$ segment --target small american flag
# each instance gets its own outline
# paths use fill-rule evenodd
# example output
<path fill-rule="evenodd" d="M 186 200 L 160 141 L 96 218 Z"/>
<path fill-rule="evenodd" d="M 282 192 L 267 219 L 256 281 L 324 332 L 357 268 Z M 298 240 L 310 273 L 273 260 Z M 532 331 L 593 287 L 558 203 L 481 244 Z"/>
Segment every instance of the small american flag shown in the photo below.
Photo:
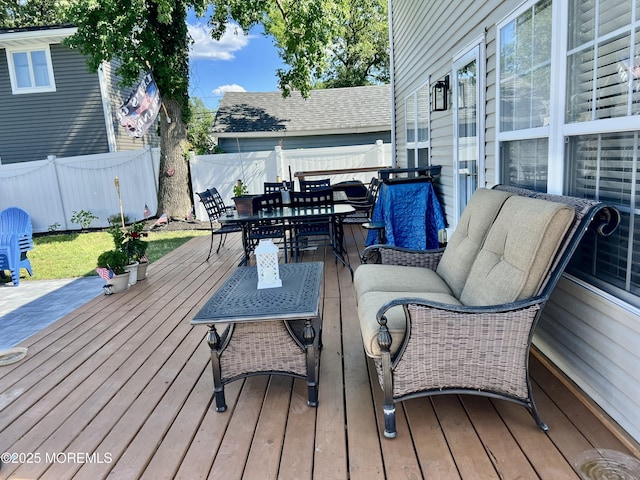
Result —
<path fill-rule="evenodd" d="M 145 253 L 142 257 L 141 256 L 139 260 L 142 264 L 143 263 L 149 262 L 148 257 Z"/>
<path fill-rule="evenodd" d="M 148 219 L 152 214 L 147 204 L 146 203 L 144 209 L 143 214 L 143 218 Z"/>
<path fill-rule="evenodd" d="M 98 267 L 96 270 L 99 276 L 105 280 L 105 281 L 109 281 L 113 276 L 113 272 L 111 269 L 102 267 Z"/>

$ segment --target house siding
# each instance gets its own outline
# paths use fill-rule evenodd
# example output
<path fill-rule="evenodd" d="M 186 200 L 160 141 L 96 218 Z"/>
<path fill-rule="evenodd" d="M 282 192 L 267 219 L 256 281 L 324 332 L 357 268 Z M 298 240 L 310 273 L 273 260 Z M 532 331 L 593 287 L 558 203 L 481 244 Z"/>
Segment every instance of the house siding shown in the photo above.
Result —
<path fill-rule="evenodd" d="M 640 314 L 633 308 L 591 287 L 568 278 L 561 281 L 544 311 L 534 337 L 534 344 L 574 381 L 636 440 L 640 442 L 640 348 Z M 518 0 L 478 2 L 467 0 L 455 2 L 392 0 L 394 82 L 395 118 L 391 120 L 395 130 L 397 162 L 406 167 L 405 98 L 428 80 L 432 82 L 452 72 L 452 59 L 476 38 L 484 34 L 486 56 L 484 117 L 485 123 L 485 187 L 496 183 L 498 164 L 496 138 L 496 106 L 497 24 L 522 3 Z M 449 221 L 454 214 L 453 157 L 453 109 L 443 112 L 431 112 L 431 163 L 443 166 L 439 188 L 444 209 Z"/>
<path fill-rule="evenodd" d="M 104 124 L 103 108 L 98 81 L 97 74 L 88 72 L 84 59 L 77 53 L 57 44 L 51 44 L 50 48 L 56 87 L 56 92 L 13 95 L 11 90 L 5 49 L 0 49 L 0 142 L 0 161 L 5 164 L 45 159 L 50 155 L 65 157 L 108 152 L 108 144 Z M 69 105 L 74 106 L 70 111 Z"/>
<path fill-rule="evenodd" d="M 218 138 L 218 146 L 223 153 L 233 153 L 255 151 L 266 151 L 273 150 L 276 146 L 280 146 L 285 149 L 315 148 L 375 144 L 376 140 L 381 140 L 385 143 L 390 143 L 391 139 L 390 131 L 362 134 L 327 135 L 317 136 L 300 136 L 237 138 Z"/>

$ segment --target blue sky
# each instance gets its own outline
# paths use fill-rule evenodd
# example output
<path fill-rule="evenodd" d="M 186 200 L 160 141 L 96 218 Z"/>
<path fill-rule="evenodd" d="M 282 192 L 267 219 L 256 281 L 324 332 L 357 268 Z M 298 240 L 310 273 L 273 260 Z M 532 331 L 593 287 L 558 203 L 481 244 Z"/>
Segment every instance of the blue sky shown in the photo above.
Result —
<path fill-rule="evenodd" d="M 197 18 L 192 14 L 188 14 L 189 32 L 194 41 L 190 51 L 190 95 L 201 98 L 209 108 L 216 109 L 225 91 L 244 91 L 257 92 L 278 90 L 276 72 L 283 65 L 271 38 L 263 35 L 261 27 L 253 28 L 247 36 L 237 25 L 231 25 L 220 41 L 213 40 L 210 35 L 210 29 L 206 24 L 207 18 Z"/>

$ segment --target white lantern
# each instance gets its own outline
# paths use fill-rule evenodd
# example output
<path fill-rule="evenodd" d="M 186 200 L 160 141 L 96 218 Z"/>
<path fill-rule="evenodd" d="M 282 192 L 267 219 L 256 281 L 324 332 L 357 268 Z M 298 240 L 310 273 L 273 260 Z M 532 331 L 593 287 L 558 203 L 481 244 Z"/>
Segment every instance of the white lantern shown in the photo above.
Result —
<path fill-rule="evenodd" d="M 270 239 L 261 239 L 255 250 L 257 268 L 258 282 L 257 289 L 281 287 L 282 283 L 279 274 L 278 253 L 278 249 Z"/>

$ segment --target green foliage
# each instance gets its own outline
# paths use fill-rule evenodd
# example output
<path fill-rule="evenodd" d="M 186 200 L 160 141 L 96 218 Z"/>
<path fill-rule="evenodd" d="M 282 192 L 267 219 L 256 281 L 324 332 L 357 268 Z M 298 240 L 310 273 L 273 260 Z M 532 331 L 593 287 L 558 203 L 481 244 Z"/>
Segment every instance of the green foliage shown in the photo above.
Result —
<path fill-rule="evenodd" d="M 189 37 L 187 32 L 186 15 L 189 3 L 185 0 L 158 0 L 149 2 L 144 0 L 87 0 L 73 3 L 68 14 L 78 28 L 77 33 L 65 41 L 67 45 L 78 50 L 87 57 L 87 62 L 91 71 L 96 71 L 102 62 L 116 59 L 121 62 L 115 73 L 122 77 L 122 87 L 131 86 L 137 82 L 142 71 L 151 69 L 163 98 L 171 98 L 178 102 L 184 113 L 188 112 L 188 85 L 189 81 L 188 52 Z"/>
<path fill-rule="evenodd" d="M 57 222 L 54 223 L 48 226 L 48 231 L 51 232 L 55 232 L 59 227 L 60 229 L 61 224 Z"/>
<path fill-rule="evenodd" d="M 234 197 L 239 197 L 248 193 L 248 189 L 246 185 L 239 179 L 233 188 L 233 193 Z"/>
<path fill-rule="evenodd" d="M 120 225 L 122 221 L 123 218 L 125 223 L 126 224 L 130 222 L 129 216 L 126 214 L 121 215 L 120 213 L 110 215 L 107 219 L 108 223 L 112 226 L 115 225 Z"/>
<path fill-rule="evenodd" d="M 26 1 L 6 0 L 0 0 L 0 28 L 8 28 L 27 27 L 51 25 L 64 24 L 68 22 L 66 13 L 70 0 L 30 0 Z"/>
<path fill-rule="evenodd" d="M 114 249 L 124 252 L 128 260 L 128 263 L 133 263 L 141 260 L 144 256 L 146 252 L 148 244 L 143 238 L 147 237 L 147 233 L 143 231 L 144 227 L 143 222 L 134 223 L 124 228 L 117 225 L 111 225 L 107 231 L 112 235 L 114 245 Z"/>
<path fill-rule="evenodd" d="M 389 82 L 389 68 L 390 70 L 387 0 L 345 0 L 344 20 L 340 22 L 339 31 L 329 46 L 330 54 L 329 65 L 322 78 L 325 88 L 332 88 L 384 84 Z"/>
<path fill-rule="evenodd" d="M 114 274 L 120 274 L 124 273 L 125 269 L 129 262 L 126 253 L 121 250 L 110 250 L 102 253 L 98 256 L 97 263 L 97 267 L 108 268 L 113 271 Z"/>
<path fill-rule="evenodd" d="M 78 211 L 74 210 L 70 219 L 71 223 L 80 225 L 81 229 L 84 230 L 88 229 L 92 221 L 99 218 L 90 211 L 82 210 Z"/>
<path fill-rule="evenodd" d="M 212 130 L 215 119 L 215 115 L 213 111 L 209 110 L 200 98 L 195 97 L 190 100 L 190 114 L 187 132 L 190 148 L 194 151 L 196 155 L 202 155 L 214 153 L 216 147 L 212 133 Z"/>

